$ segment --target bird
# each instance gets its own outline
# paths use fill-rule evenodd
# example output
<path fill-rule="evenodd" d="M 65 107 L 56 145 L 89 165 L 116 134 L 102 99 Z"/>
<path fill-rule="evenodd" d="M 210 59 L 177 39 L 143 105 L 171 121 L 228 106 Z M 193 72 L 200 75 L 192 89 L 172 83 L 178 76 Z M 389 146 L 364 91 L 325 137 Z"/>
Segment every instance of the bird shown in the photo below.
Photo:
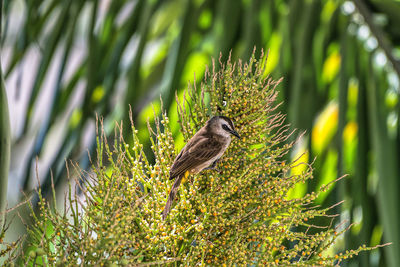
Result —
<path fill-rule="evenodd" d="M 166 219 L 172 207 L 173 202 L 183 178 L 186 179 L 190 173 L 195 174 L 207 169 L 214 169 L 216 165 L 230 144 L 232 135 L 240 139 L 240 136 L 236 130 L 232 121 L 229 117 L 223 116 L 214 116 L 206 122 L 206 124 L 199 130 L 195 134 L 186 144 L 176 157 L 169 171 L 170 180 L 175 179 L 171 189 L 164 209 L 162 213 L 162 220 Z"/>

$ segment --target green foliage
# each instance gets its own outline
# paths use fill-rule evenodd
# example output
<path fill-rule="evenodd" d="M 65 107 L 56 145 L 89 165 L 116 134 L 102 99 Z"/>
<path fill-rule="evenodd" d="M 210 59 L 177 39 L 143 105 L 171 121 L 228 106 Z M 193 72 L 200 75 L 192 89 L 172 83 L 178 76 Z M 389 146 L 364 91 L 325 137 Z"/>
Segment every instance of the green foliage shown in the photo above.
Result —
<path fill-rule="evenodd" d="M 317 203 L 327 207 L 343 199 L 349 200 L 346 205 L 334 210 L 353 223 L 360 223 L 359 231 L 352 231 L 344 236 L 343 249 L 360 245 L 393 242 L 393 246 L 377 251 L 374 256 L 366 253 L 350 263 L 362 266 L 400 266 L 400 230 L 399 157 L 400 153 L 399 92 L 400 63 L 398 59 L 400 39 L 399 22 L 400 5 L 398 0 L 355 0 L 351 1 L 319 0 L 236 1 L 226 0 L 136 0 L 114 1 L 4 0 L 2 51 L 4 74 L 12 117 L 11 134 L 12 158 L 19 159 L 12 162 L 10 188 L 21 188 L 28 195 L 35 181 L 34 163 L 37 157 L 42 166 L 49 166 L 44 174 L 40 173 L 43 195 L 51 193 L 51 173 L 54 177 L 56 195 L 63 195 L 66 175 L 65 157 L 78 162 L 82 169 L 88 169 L 86 149 L 95 152 L 95 135 L 87 133 L 95 122 L 95 112 L 104 116 L 106 136 L 110 138 L 113 121 L 122 121 L 129 126 L 128 104 L 132 105 L 133 119 L 149 161 L 153 162 L 146 124 L 146 117 L 151 108 L 149 103 L 162 94 L 165 109 L 170 118 L 176 144 L 183 142 L 177 121 L 173 95 L 176 89 L 181 95 L 188 79 L 195 73 L 198 80 L 202 79 L 204 65 L 210 63 L 209 59 L 221 52 L 224 62 L 232 50 L 232 57 L 248 60 L 254 46 L 270 49 L 267 69 L 273 77 L 285 77 L 277 99 L 285 101 L 278 109 L 288 115 L 288 123 L 306 133 L 296 154 L 304 154 L 304 161 L 314 161 L 314 179 L 300 185 L 294 190 L 297 197 L 318 190 L 319 186 L 347 173 L 350 178 L 320 196 Z M 124 127 L 124 140 L 131 145 L 129 127 Z M 8 192 L 12 199 L 24 198 L 18 191 Z"/>
<path fill-rule="evenodd" d="M 336 216 L 331 214 L 332 207 L 323 209 L 313 204 L 319 193 L 328 189 L 332 184 L 322 186 L 319 192 L 313 192 L 299 198 L 289 198 L 287 194 L 297 183 L 303 183 L 312 178 L 312 167 L 306 162 L 285 160 L 285 156 L 294 143 L 284 142 L 292 135 L 285 123 L 285 116 L 277 111 L 277 94 L 276 87 L 279 83 L 266 75 L 264 57 L 258 61 L 253 56 L 248 63 L 233 63 L 229 60 L 216 71 L 213 64 L 211 73 L 207 71 L 200 89 L 192 85 L 185 91 L 183 99 L 177 99 L 179 123 L 186 141 L 213 115 L 224 115 L 234 118 L 235 126 L 243 139 L 233 141 L 216 169 L 191 176 L 187 182 L 181 186 L 174 206 L 166 221 L 161 220 L 161 212 L 165 204 L 172 181 L 169 181 L 169 168 L 176 154 L 169 119 L 164 112 L 160 118 L 156 118 L 154 127 L 149 126 L 155 163 L 150 164 L 138 139 L 138 133 L 132 123 L 132 146 L 124 142 L 121 125 L 117 125 L 115 140 L 112 145 L 108 143 L 101 120 L 98 136 L 97 161 L 93 165 L 92 171 L 87 173 L 74 166 L 79 179 L 71 180 L 65 210 L 60 212 L 48 205 L 39 192 L 40 197 L 38 214 L 32 213 L 34 222 L 29 230 L 32 250 L 22 260 L 31 263 L 35 261 L 48 265 L 80 265 L 89 266 L 111 264 L 125 265 L 134 264 L 155 265 L 159 264 L 208 265 L 246 265 L 250 264 L 311 266 L 315 265 L 332 266 L 369 248 L 363 247 L 337 254 L 329 250 L 346 228 L 340 230 L 332 226 Z M 294 175 L 292 169 L 300 165 L 306 165 L 305 171 Z M 326 218 L 327 225 L 314 225 L 315 218 Z M 78 188 L 83 194 L 75 193 Z"/>

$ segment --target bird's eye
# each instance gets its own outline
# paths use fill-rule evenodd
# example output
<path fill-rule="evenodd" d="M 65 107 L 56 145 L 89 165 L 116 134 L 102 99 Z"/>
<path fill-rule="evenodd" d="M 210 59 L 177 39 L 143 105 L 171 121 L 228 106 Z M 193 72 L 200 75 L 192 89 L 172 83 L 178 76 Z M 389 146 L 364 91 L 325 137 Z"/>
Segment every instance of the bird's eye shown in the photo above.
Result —
<path fill-rule="evenodd" d="M 229 131 L 230 131 L 229 127 L 225 124 L 223 124 L 222 127 L 224 130 Z"/>

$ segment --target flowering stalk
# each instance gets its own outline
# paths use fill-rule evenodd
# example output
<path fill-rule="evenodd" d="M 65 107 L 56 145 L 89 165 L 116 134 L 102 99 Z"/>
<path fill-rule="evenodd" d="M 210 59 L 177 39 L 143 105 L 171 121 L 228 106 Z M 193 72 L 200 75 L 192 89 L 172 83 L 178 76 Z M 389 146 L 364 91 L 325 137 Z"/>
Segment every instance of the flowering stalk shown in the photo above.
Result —
<path fill-rule="evenodd" d="M 97 162 L 93 163 L 93 172 L 85 173 L 75 166 L 79 176 L 90 180 L 81 186 L 82 196 L 75 196 L 71 187 L 64 213 L 57 211 L 40 200 L 40 214 L 33 217 L 36 223 L 30 231 L 32 239 L 32 250 L 41 252 L 24 258 L 27 262 L 38 261 L 53 265 L 137 265 L 180 264 L 187 266 L 204 265 L 259 265 L 332 266 L 369 248 L 362 247 L 334 255 L 330 249 L 342 232 L 328 225 L 315 225 L 317 217 L 326 217 L 333 223 L 335 216 L 330 214 L 331 208 L 322 209 L 312 206 L 320 192 L 313 192 L 301 198 L 289 198 L 286 193 L 298 183 L 303 183 L 312 178 L 312 167 L 306 162 L 289 162 L 284 158 L 294 143 L 288 141 L 291 133 L 285 122 L 285 116 L 277 111 L 277 95 L 276 86 L 280 83 L 266 76 L 264 67 L 266 60 L 262 57 L 259 61 L 252 57 L 249 63 L 233 62 L 229 61 L 217 71 L 207 72 L 199 90 L 195 85 L 186 89 L 182 100 L 177 98 L 179 123 L 186 141 L 213 115 L 225 115 L 234 119 L 236 128 L 243 139 L 233 141 L 218 165 L 217 170 L 209 170 L 193 176 L 181 186 L 175 203 L 166 221 L 162 220 L 161 215 L 172 181 L 169 181 L 169 169 L 176 155 L 176 151 L 168 117 L 163 113 L 160 119 L 155 118 L 155 127 L 149 126 L 155 163 L 151 164 L 147 159 L 132 122 L 132 144 L 125 143 L 122 137 L 122 128 L 118 124 L 114 145 L 109 144 L 100 124 L 98 138 Z M 300 174 L 293 174 L 292 168 L 300 164 L 306 165 L 306 170 Z M 329 188 L 332 184 L 321 187 L 321 192 Z"/>

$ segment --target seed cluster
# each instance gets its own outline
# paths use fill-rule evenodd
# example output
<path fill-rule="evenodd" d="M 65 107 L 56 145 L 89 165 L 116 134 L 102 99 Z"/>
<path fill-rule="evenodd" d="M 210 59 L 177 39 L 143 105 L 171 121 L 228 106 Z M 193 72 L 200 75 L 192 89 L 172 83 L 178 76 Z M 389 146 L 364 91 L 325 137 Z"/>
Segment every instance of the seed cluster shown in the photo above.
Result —
<path fill-rule="evenodd" d="M 16 241 L 12 242 L 8 242 L 4 241 L 5 236 L 7 231 L 11 225 L 11 222 L 7 222 L 6 220 L 1 221 L 0 219 L 1 226 L 0 224 L 0 261 L 4 260 L 3 261 L 3 265 L 7 266 L 12 265 L 13 265 L 13 262 L 18 256 L 19 249 L 21 249 L 21 238 L 20 238 Z"/>
<path fill-rule="evenodd" d="M 132 126 L 133 141 L 129 145 L 122 140 L 121 129 L 113 146 L 109 145 L 104 133 L 99 134 L 97 164 L 90 173 L 80 173 L 81 177 L 89 178 L 82 190 L 83 196 L 79 198 L 70 192 L 65 213 L 60 213 L 45 204 L 41 197 L 40 215 L 34 218 L 37 223 L 31 231 L 36 249 L 35 257 L 25 257 L 28 262 L 39 258 L 50 265 L 77 265 L 90 266 L 150 264 L 161 265 L 165 264 L 191 266 L 201 265 L 226 266 L 245 266 L 252 265 L 275 266 L 295 265 L 300 266 L 332 266 L 369 248 L 363 247 L 335 255 L 327 251 L 341 233 L 328 226 L 314 225 L 315 218 L 324 217 L 331 220 L 330 209 L 322 209 L 311 206 L 319 192 L 308 194 L 301 198 L 291 199 L 286 194 L 298 183 L 303 183 L 312 178 L 312 168 L 306 163 L 286 161 L 285 156 L 294 143 L 287 141 L 291 134 L 285 122 L 285 116 L 277 111 L 275 86 L 279 83 L 264 75 L 265 59 L 257 60 L 253 57 L 249 63 L 221 64 L 220 71 L 207 72 L 199 91 L 194 85 L 185 90 L 184 99 L 178 101 L 178 116 L 183 135 L 186 141 L 213 115 L 224 115 L 233 118 L 237 130 L 243 138 L 234 140 L 215 170 L 206 171 L 190 177 L 188 182 L 181 185 L 178 196 L 166 221 L 161 220 L 161 214 L 173 181 L 169 181 L 169 169 L 176 155 L 169 119 L 164 113 L 155 121 L 155 127 L 149 126 L 155 159 L 154 165 L 149 163 L 136 134 L 137 130 Z M 303 173 L 294 175 L 290 169 L 299 164 L 307 164 L 307 169 Z"/>

